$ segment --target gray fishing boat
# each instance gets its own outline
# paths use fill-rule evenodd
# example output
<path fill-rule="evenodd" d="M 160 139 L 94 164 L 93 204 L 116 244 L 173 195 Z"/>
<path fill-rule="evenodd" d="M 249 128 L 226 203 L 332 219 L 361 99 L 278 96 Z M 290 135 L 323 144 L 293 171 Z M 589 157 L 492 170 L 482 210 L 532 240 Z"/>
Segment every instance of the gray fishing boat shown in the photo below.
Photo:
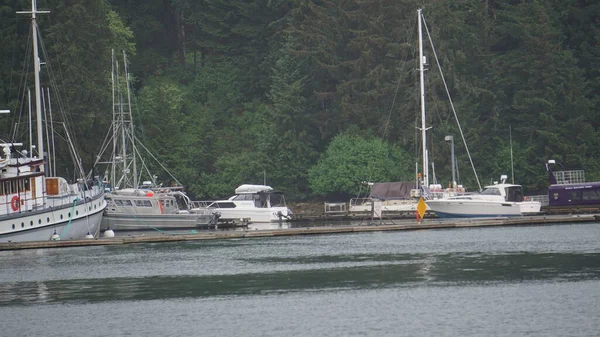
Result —
<path fill-rule="evenodd" d="M 101 228 L 105 230 L 182 229 L 203 228 L 215 226 L 219 218 L 219 213 L 207 208 L 191 209 L 191 203 L 180 183 L 136 137 L 130 105 L 131 100 L 129 74 L 127 68 L 127 57 L 123 52 L 123 63 L 116 61 L 113 50 L 113 118 L 112 123 L 96 161 L 97 166 L 105 165 L 104 181 L 106 188 L 106 198 L 108 205 L 104 214 Z M 159 167 L 169 176 L 175 187 L 163 187 L 157 180 L 157 175 L 153 174 L 147 164 L 149 160 L 154 160 Z M 123 67 L 123 74 L 119 74 L 119 64 Z M 121 89 L 126 87 L 126 92 L 122 94 Z"/>

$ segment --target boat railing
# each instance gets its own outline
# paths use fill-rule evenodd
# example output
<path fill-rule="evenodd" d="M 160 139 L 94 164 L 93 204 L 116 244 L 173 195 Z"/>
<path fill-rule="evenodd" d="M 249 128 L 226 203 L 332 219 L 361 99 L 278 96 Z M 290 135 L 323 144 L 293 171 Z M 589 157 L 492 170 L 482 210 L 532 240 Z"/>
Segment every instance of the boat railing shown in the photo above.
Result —
<path fill-rule="evenodd" d="M 343 213 L 344 215 L 347 211 L 346 204 L 345 202 L 339 202 L 331 203 L 325 202 L 324 205 L 324 210 L 325 214 L 338 214 Z"/>
<path fill-rule="evenodd" d="M 207 208 L 211 203 L 212 205 L 213 201 L 191 201 L 190 205 L 192 209 L 205 208 Z"/>
<path fill-rule="evenodd" d="M 402 198 L 398 197 L 381 199 L 372 197 L 359 197 L 357 198 L 351 198 L 349 202 L 350 208 L 354 207 L 363 206 L 370 206 L 373 202 L 378 201 L 382 202 L 382 205 L 410 204 L 415 203 L 417 199 L 413 198 Z"/>
<path fill-rule="evenodd" d="M 585 183 L 585 174 L 584 170 L 571 170 L 569 171 L 558 171 L 552 172 L 558 184 Z"/>
<path fill-rule="evenodd" d="M 524 201 L 535 201 L 540 202 L 541 206 L 548 206 L 549 204 L 549 199 L 548 195 L 534 195 L 532 196 L 526 196 L 524 197 Z"/>
<path fill-rule="evenodd" d="M 349 202 L 349 205 L 350 207 L 355 206 L 361 206 L 365 204 L 369 204 L 370 205 L 372 201 L 372 199 L 367 197 L 362 197 L 364 198 L 351 198 Z"/>

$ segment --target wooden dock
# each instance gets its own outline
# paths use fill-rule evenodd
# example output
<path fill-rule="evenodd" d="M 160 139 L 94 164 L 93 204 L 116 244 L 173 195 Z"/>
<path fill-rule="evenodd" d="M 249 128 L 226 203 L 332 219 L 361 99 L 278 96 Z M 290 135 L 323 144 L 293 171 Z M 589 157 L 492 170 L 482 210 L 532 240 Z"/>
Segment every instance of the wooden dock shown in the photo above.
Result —
<path fill-rule="evenodd" d="M 424 219 L 422 223 L 418 223 L 413 219 L 407 219 L 395 221 L 378 220 L 374 222 L 366 222 L 353 226 L 329 226 L 299 227 L 283 229 L 263 230 L 214 231 L 185 234 L 171 234 L 128 236 L 79 240 L 44 241 L 9 243 L 0 243 L 0 251 L 12 250 L 93 246 L 116 245 L 129 244 L 207 240 L 287 236 L 335 234 L 368 232 L 387 231 L 443 229 L 460 228 L 476 228 L 498 226 L 548 225 L 562 223 L 600 222 L 600 214 L 585 214 L 583 215 L 560 215 L 532 216 L 513 218 L 495 218 L 451 219 L 446 220 L 436 219 Z"/>

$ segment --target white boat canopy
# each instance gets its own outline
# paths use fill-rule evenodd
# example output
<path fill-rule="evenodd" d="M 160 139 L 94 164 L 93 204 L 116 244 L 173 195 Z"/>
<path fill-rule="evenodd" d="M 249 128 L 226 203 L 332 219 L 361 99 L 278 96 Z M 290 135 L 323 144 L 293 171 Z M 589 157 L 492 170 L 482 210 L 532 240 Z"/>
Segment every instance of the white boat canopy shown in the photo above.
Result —
<path fill-rule="evenodd" d="M 273 188 L 269 186 L 265 185 L 260 185 L 244 184 L 235 189 L 235 193 L 238 194 L 249 194 L 265 192 L 272 192 Z"/>

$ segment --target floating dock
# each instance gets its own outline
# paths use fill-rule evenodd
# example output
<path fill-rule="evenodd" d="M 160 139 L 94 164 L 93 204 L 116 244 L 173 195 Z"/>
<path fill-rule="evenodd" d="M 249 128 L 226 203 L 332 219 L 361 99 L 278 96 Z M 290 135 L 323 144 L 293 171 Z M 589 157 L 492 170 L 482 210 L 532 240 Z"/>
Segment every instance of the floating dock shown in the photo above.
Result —
<path fill-rule="evenodd" d="M 532 216 L 513 218 L 483 218 L 461 219 L 424 219 L 420 224 L 414 219 L 406 219 L 397 221 L 383 220 L 376 220 L 372 222 L 362 222 L 358 225 L 350 226 L 312 226 L 303 227 L 297 223 L 294 228 L 259 230 L 212 231 L 184 234 L 172 234 L 164 233 L 151 235 L 125 236 L 119 236 L 111 238 L 103 238 L 79 240 L 44 241 L 5 243 L 0 243 L 0 251 L 12 250 L 93 246 L 116 245 L 142 243 L 150 243 L 207 240 L 287 236 L 353 233 L 385 231 L 418 230 L 464 228 L 477 228 L 499 226 L 547 225 L 565 223 L 600 222 L 600 214 L 584 214 L 582 215 L 562 215 Z"/>

